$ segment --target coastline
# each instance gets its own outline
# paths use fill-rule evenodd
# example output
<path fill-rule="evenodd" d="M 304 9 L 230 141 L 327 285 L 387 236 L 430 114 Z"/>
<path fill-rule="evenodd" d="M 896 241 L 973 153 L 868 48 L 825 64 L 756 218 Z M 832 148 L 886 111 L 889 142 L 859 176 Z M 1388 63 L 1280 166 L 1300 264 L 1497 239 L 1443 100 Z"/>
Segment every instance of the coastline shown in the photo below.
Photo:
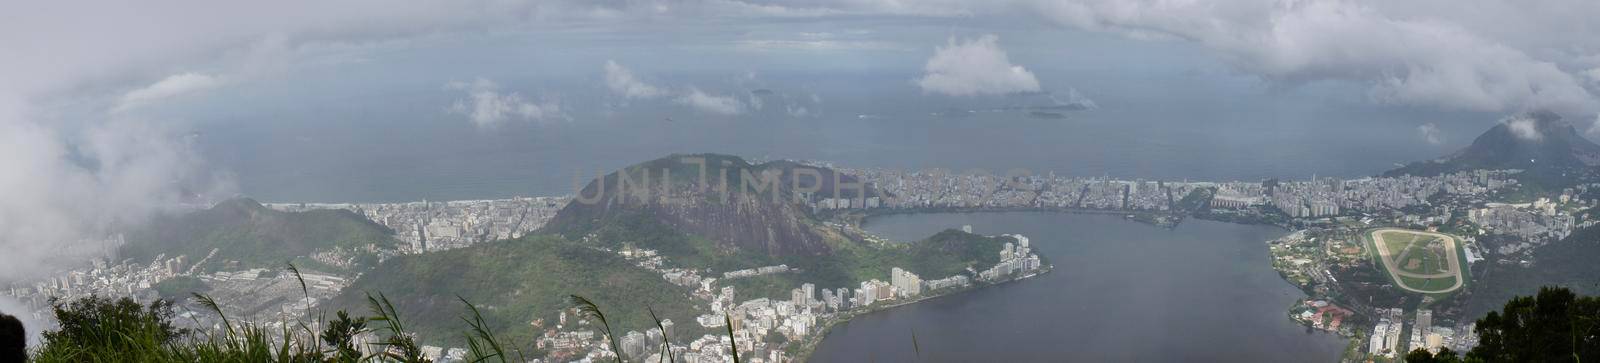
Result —
<path fill-rule="evenodd" d="M 807 361 L 815 350 L 832 332 L 836 325 L 851 321 L 854 317 L 882 312 L 925 301 L 964 293 L 1030 279 L 1053 272 L 1053 265 L 1046 265 L 1033 273 L 1003 280 L 988 283 L 976 284 L 966 287 L 940 290 L 938 294 L 928 294 L 905 300 L 879 306 L 870 307 L 866 309 L 846 312 L 825 320 L 820 326 L 819 332 L 803 340 L 793 347 L 790 353 L 793 360 L 802 362 Z"/>

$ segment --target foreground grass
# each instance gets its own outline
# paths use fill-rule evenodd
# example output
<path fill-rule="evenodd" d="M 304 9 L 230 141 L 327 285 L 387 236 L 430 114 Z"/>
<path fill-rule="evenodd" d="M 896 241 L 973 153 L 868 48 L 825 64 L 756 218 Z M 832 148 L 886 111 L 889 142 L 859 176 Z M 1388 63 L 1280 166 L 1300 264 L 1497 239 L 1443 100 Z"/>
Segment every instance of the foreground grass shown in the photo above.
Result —
<path fill-rule="evenodd" d="M 257 323 L 231 321 L 210 297 L 196 293 L 193 298 L 222 319 L 220 326 L 210 331 L 192 331 L 175 327 L 173 304 L 161 299 L 145 305 L 128 298 L 114 300 L 100 297 L 90 297 L 68 302 L 54 302 L 52 309 L 60 325 L 59 329 L 43 333 L 43 342 L 31 355 L 29 361 L 43 363 L 68 362 L 390 362 L 418 363 L 430 362 L 394 304 L 383 294 L 366 296 L 370 315 L 353 317 L 345 310 L 336 311 L 332 318 L 321 312 L 306 314 L 316 318 L 284 324 L 280 329 Z M 460 317 L 466 329 L 462 334 L 467 344 L 467 362 L 528 362 L 524 353 L 498 336 L 475 306 L 465 299 L 459 299 L 466 308 Z M 567 301 L 581 318 L 599 322 L 613 352 L 619 352 L 617 339 L 600 307 L 582 296 L 571 295 Z M 674 361 L 670 342 L 664 339 L 659 343 L 663 361 Z M 299 270 L 290 264 L 288 270 L 299 278 Z M 737 347 L 730 346 L 737 362 Z M 306 292 L 301 278 L 302 292 Z"/>

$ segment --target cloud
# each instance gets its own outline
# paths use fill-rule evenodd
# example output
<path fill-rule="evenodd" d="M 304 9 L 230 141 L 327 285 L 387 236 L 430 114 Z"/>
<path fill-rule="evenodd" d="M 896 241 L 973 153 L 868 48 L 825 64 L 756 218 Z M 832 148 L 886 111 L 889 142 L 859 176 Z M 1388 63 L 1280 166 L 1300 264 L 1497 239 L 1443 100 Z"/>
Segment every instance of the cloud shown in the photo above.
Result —
<path fill-rule="evenodd" d="M 604 76 L 607 87 L 614 93 L 629 98 L 649 99 L 664 96 L 668 93 L 665 90 L 638 80 L 631 71 L 613 60 L 608 60 L 604 66 Z"/>
<path fill-rule="evenodd" d="M 494 29 L 554 29 L 573 23 L 604 25 L 605 31 L 666 28 L 708 18 L 766 25 L 768 18 L 856 18 L 877 16 L 972 19 L 962 24 L 1013 24 L 1024 31 L 1039 17 L 1067 27 L 1124 34 L 1139 39 L 1190 42 L 1211 50 L 1241 70 L 1284 85 L 1332 79 L 1365 85 L 1373 101 L 1490 111 L 1550 108 L 1568 113 L 1594 111 L 1600 37 L 1594 35 L 1593 14 L 1600 13 L 1600 2 L 1589 0 L 1484 0 L 1463 7 L 1456 0 L 1232 0 L 1228 1 L 1090 0 L 903 1 L 899 0 L 686 0 L 682 1 L 422 0 L 399 7 L 379 0 L 235 2 L 155 1 L 93 4 L 100 11 L 86 12 L 84 2 L 72 1 L 0 2 L 0 13 L 30 15 L 0 21 L 0 44 L 6 44 L 6 65 L 0 71 L 0 174 L 0 249 L 0 279 L 7 279 L 86 246 L 80 239 L 104 237 L 110 226 L 130 223 L 198 193 L 192 184 L 215 175 L 176 133 L 181 127 L 148 120 L 127 120 L 115 111 L 247 81 L 250 69 L 274 69 L 373 43 Z M 691 95 L 643 83 L 614 62 L 607 62 L 607 86 L 625 98 L 694 99 Z M 822 35 L 750 40 L 749 46 L 818 49 L 872 44 Z M 81 97 L 95 97 L 107 109 L 83 111 L 83 119 L 61 120 L 56 106 Z M 498 91 L 488 104 L 508 119 L 527 117 L 520 104 L 542 105 L 538 100 L 507 101 Z M 476 110 L 478 102 L 469 92 L 462 105 Z M 206 73 L 174 73 L 174 69 L 207 69 Z M 613 82 L 612 67 L 627 75 Z"/>
<path fill-rule="evenodd" d="M 7 252 L 0 256 L 0 282 L 48 273 L 50 267 L 76 264 L 107 252 L 108 240 L 112 234 L 143 222 L 147 217 L 190 203 L 200 203 L 229 195 L 232 184 L 223 177 L 204 171 L 202 159 L 190 147 L 184 136 L 161 123 L 127 119 L 112 119 L 66 136 L 55 130 L 0 114 L 0 149 L 6 168 L 0 168 L 0 244 Z"/>
<path fill-rule="evenodd" d="M 692 86 L 676 92 L 639 81 L 630 70 L 609 59 L 604 66 L 604 76 L 607 87 L 615 94 L 628 98 L 648 99 L 671 96 L 673 102 L 691 107 L 701 112 L 727 116 L 742 114 L 746 106 L 733 96 L 712 95 Z M 751 107 L 758 110 L 765 105 L 753 95 L 750 97 Z M 753 78 L 753 73 L 747 71 L 742 77 Z"/>
<path fill-rule="evenodd" d="M 1444 138 L 1440 130 L 1436 124 L 1430 122 L 1418 126 L 1417 129 L 1418 135 L 1426 142 L 1432 145 L 1440 145 L 1444 142 Z"/>
<path fill-rule="evenodd" d="M 673 101 L 678 103 L 688 105 L 700 111 L 720 115 L 736 115 L 743 112 L 742 107 L 738 100 L 732 97 L 712 95 L 705 93 L 695 87 L 691 87 L 682 95 Z"/>
<path fill-rule="evenodd" d="M 795 105 L 787 105 L 785 110 L 787 114 L 791 117 L 796 118 L 802 118 L 807 117 L 812 115 L 811 111 L 807 107 L 803 106 Z"/>
<path fill-rule="evenodd" d="M 115 107 L 114 111 L 121 112 L 147 104 L 155 101 L 197 92 L 219 86 L 223 83 L 220 78 L 209 75 L 190 72 L 171 75 L 145 87 L 126 92 Z"/>
<path fill-rule="evenodd" d="M 735 46 L 741 49 L 759 51 L 775 51 L 779 50 L 796 51 L 848 51 L 871 50 L 899 50 L 905 47 L 890 42 L 867 40 L 816 39 L 746 39 L 735 41 Z"/>
<path fill-rule="evenodd" d="M 513 119 L 540 121 L 568 118 L 562 112 L 558 103 L 548 100 L 533 102 L 526 100 L 518 93 L 501 93 L 497 84 L 486 79 L 479 78 L 472 82 L 452 82 L 446 85 L 447 89 L 466 91 L 467 98 L 457 100 L 448 110 L 453 113 L 464 115 L 477 126 L 483 128 L 493 128 Z"/>
<path fill-rule="evenodd" d="M 1536 47 L 1549 40 L 1537 39 L 1566 34 L 1540 22 L 1575 24 L 1591 21 L 1553 11 L 1543 15 L 1519 7 L 1520 2 L 1491 2 L 1467 8 L 1440 1 L 1418 6 L 1394 5 L 1379 1 L 1287 0 L 1251 0 L 1216 2 L 1137 0 L 1090 0 L 1067 2 L 1029 1 L 1025 6 L 1058 23 L 1090 30 L 1119 32 L 1133 36 L 1193 41 L 1216 51 L 1242 69 L 1276 81 L 1295 83 L 1319 80 L 1345 80 L 1370 84 L 1369 94 L 1375 101 L 1481 111 L 1515 112 L 1530 109 L 1549 109 L 1573 114 L 1600 111 L 1600 104 L 1575 76 L 1558 66 L 1559 57 L 1538 58 L 1532 53 L 1513 42 Z M 1574 44 L 1586 44 L 1593 53 L 1595 40 L 1572 38 Z M 1499 9 L 1494 12 L 1479 13 L 1451 8 Z M 1570 5 L 1595 10 L 1595 6 L 1577 2 Z M 1506 31 L 1501 20 L 1518 26 Z M 1537 21 L 1520 20 L 1525 15 Z"/>
<path fill-rule="evenodd" d="M 954 96 L 965 96 L 1040 91 L 1039 81 L 1029 70 L 1011 63 L 1005 51 L 999 48 L 997 35 L 986 35 L 975 39 L 960 41 L 952 37 L 945 46 L 938 47 L 924 67 L 925 75 L 914 82 L 926 93 L 936 93 Z"/>
<path fill-rule="evenodd" d="M 1058 99 L 1054 94 L 1050 95 L 1050 99 L 1058 106 L 1066 106 L 1073 105 L 1080 106 L 1085 109 L 1097 109 L 1098 105 L 1091 99 L 1083 95 L 1077 90 L 1073 88 L 1069 88 L 1067 92 L 1067 99 L 1065 100 Z"/>
<path fill-rule="evenodd" d="M 1538 128 L 1537 120 L 1533 118 L 1519 115 L 1502 120 L 1514 136 L 1529 141 L 1540 141 L 1543 137 L 1542 133 Z"/>

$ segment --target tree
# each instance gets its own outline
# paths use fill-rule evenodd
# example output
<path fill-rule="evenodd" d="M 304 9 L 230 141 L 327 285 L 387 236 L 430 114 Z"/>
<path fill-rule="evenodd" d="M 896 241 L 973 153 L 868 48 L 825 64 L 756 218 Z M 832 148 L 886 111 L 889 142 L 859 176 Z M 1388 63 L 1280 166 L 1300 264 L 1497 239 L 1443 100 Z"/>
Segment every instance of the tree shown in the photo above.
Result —
<path fill-rule="evenodd" d="M 324 332 L 321 333 L 320 338 L 333 349 L 330 361 L 335 362 L 359 362 L 363 357 L 357 346 L 356 336 L 367 331 L 366 326 L 367 322 L 366 318 L 351 318 L 346 311 L 341 310 L 336 313 L 336 319 L 330 321 Z"/>
<path fill-rule="evenodd" d="M 1409 363 L 1506 362 L 1578 362 L 1585 359 L 1592 361 L 1600 358 L 1600 328 L 1596 328 L 1600 315 L 1600 297 L 1579 297 L 1565 287 L 1544 287 L 1534 296 L 1517 297 L 1506 303 L 1502 311 L 1489 313 L 1477 321 L 1475 331 L 1481 342 L 1463 357 L 1447 349 L 1436 354 L 1420 349 L 1408 353 L 1403 359 Z"/>
<path fill-rule="evenodd" d="M 147 306 L 126 297 L 116 300 L 93 296 L 66 303 L 54 303 L 52 308 L 60 329 L 42 333 L 43 347 L 39 355 L 69 360 L 93 357 L 122 357 L 128 359 L 138 359 L 137 354 L 149 351 L 143 348 L 168 344 L 187 334 L 186 330 L 175 328 L 170 322 L 174 313 L 170 301 L 158 300 Z"/>
<path fill-rule="evenodd" d="M 1449 349 L 1443 349 L 1437 354 L 1432 353 L 1424 349 L 1418 348 L 1405 355 L 1403 360 L 1408 363 L 1458 363 L 1463 361 L 1455 352 Z"/>
<path fill-rule="evenodd" d="M 1544 287 L 1533 297 L 1517 297 L 1508 302 L 1500 312 L 1491 312 L 1477 322 L 1475 329 L 1481 343 L 1467 354 L 1467 360 L 1498 362 L 1504 361 L 1541 362 L 1575 362 L 1583 360 L 1600 361 L 1600 329 L 1595 328 L 1600 318 L 1600 298 L 1577 296 L 1566 288 Z"/>

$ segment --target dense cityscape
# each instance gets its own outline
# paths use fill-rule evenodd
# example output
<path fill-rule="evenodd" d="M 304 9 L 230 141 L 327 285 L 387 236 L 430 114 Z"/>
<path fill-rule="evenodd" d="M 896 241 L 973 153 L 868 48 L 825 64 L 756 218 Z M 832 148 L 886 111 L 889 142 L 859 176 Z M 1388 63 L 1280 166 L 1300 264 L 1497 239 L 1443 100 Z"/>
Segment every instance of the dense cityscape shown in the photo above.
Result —
<path fill-rule="evenodd" d="M 1580 213 L 1597 203 L 1583 198 L 1590 185 L 1564 191 L 1556 199 L 1538 198 L 1528 203 L 1505 203 L 1499 194 L 1517 186 L 1514 171 L 1474 171 L 1437 176 L 1249 182 L 1181 182 L 1047 176 L 1002 177 L 934 171 L 907 172 L 877 169 L 845 169 L 876 188 L 881 194 L 852 200 L 818 199 L 811 204 L 816 211 L 878 213 L 942 208 L 956 210 L 1003 209 L 1130 213 L 1128 217 L 1165 226 L 1187 216 L 1275 224 L 1293 230 L 1288 235 L 1268 243 L 1276 270 L 1312 296 L 1289 310 L 1290 318 L 1310 327 L 1365 341 L 1363 354 L 1390 357 L 1409 348 L 1468 350 L 1475 342 L 1469 318 L 1437 316 L 1428 308 L 1409 311 L 1339 298 L 1351 294 L 1332 271 L 1363 264 L 1366 247 L 1348 237 L 1361 230 L 1381 225 L 1450 230 L 1464 238 L 1466 261 L 1472 265 L 1493 256 L 1493 263 L 1530 265 L 1524 253 L 1540 243 L 1559 238 L 1597 222 Z M 653 348 L 663 335 L 684 343 L 673 347 L 674 356 L 689 362 L 729 362 L 727 335 L 677 336 L 672 327 L 687 323 L 710 329 L 733 324 L 732 341 L 757 362 L 783 362 L 817 342 L 829 326 L 859 314 L 973 287 L 1031 276 L 1049 269 L 1032 250 L 1028 236 L 1005 235 L 1015 241 L 998 252 L 1000 263 L 969 274 L 921 277 L 895 266 L 882 266 L 883 279 L 861 280 L 856 288 L 820 289 L 810 282 L 794 287 L 789 299 L 741 298 L 728 281 L 793 271 L 784 265 L 725 271 L 678 265 L 649 249 L 606 250 L 655 273 L 668 282 L 690 290 L 703 314 L 691 322 L 662 321 L 664 329 L 619 333 L 621 352 L 614 352 L 591 323 L 563 310 L 560 321 L 548 325 L 536 343 L 552 360 L 603 359 L 618 354 L 632 361 L 656 361 L 660 353 Z M 4 293 L 31 304 L 36 317 L 44 317 L 52 297 L 129 296 L 144 300 L 175 296 L 158 288 L 164 280 L 196 279 L 211 287 L 210 293 L 229 315 L 273 325 L 292 320 L 343 290 L 357 276 L 341 271 L 300 271 L 308 291 L 301 299 L 295 276 L 265 268 L 204 272 L 210 256 L 179 256 L 144 261 L 96 259 L 93 264 L 52 278 L 8 287 Z M 534 232 L 570 200 L 569 196 L 493 200 L 397 203 L 268 203 L 269 208 L 289 212 L 324 209 L 346 209 L 391 229 L 404 244 L 382 256 L 425 253 L 463 247 L 490 240 L 514 238 Z M 197 328 L 216 328 L 217 316 L 192 309 L 182 316 Z M 460 360 L 466 352 L 460 347 L 427 347 L 428 356 L 443 361 Z M 309 257 L 335 267 L 349 260 L 337 251 L 321 251 Z M 1515 236 L 1518 243 L 1492 246 L 1480 242 L 1480 236 Z M 1204 199 L 1187 208 L 1178 205 L 1196 198 Z"/>

